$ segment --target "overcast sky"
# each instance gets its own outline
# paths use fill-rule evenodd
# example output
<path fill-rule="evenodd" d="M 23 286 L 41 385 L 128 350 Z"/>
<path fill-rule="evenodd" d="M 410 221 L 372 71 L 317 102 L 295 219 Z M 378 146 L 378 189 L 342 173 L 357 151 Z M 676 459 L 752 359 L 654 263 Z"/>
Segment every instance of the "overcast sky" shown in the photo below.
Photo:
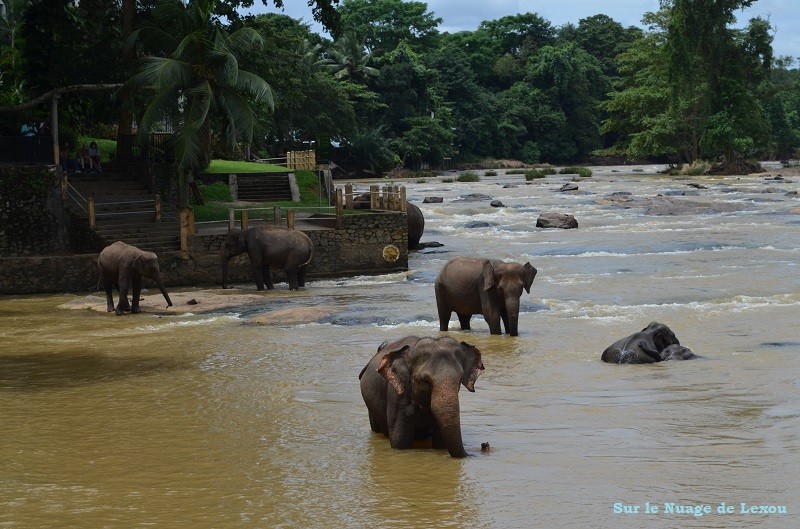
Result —
<path fill-rule="evenodd" d="M 493 20 L 509 15 L 530 12 L 537 13 L 556 27 L 568 23 L 578 24 L 580 19 L 599 14 L 605 14 L 624 26 L 639 25 L 644 12 L 658 10 L 659 0 L 609 0 L 601 3 L 596 0 L 559 0 L 555 1 L 531 0 L 429 0 L 427 4 L 430 11 L 443 20 L 439 31 L 454 32 L 464 30 L 474 30 L 483 20 Z M 739 24 L 744 25 L 751 18 L 758 16 L 768 19 L 776 29 L 773 44 L 775 56 L 789 55 L 795 58 L 800 57 L 800 2 L 796 0 L 757 0 L 751 8 L 735 13 Z M 311 10 L 307 5 L 307 0 L 284 0 L 284 14 L 308 23 L 313 21 Z M 255 6 L 247 12 L 258 13 L 275 10 L 270 0 L 270 8 L 263 6 L 261 0 L 255 0 Z M 322 28 L 316 23 L 311 25 L 314 32 L 322 33 Z"/>

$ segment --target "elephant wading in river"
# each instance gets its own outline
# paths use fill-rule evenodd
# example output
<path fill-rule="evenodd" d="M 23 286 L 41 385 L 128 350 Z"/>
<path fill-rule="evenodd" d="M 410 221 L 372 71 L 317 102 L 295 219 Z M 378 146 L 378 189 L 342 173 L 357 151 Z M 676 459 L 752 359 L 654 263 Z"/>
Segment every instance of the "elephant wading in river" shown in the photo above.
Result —
<path fill-rule="evenodd" d="M 313 256 L 313 244 L 309 237 L 301 231 L 281 227 L 259 226 L 241 230 L 235 229 L 228 232 L 221 250 L 222 282 L 223 289 L 227 286 L 228 267 L 230 259 L 247 251 L 250 265 L 258 290 L 263 290 L 266 283 L 268 289 L 274 288 L 269 268 L 271 266 L 281 267 L 286 274 L 290 290 L 295 290 L 305 285 L 306 270 Z"/>
<path fill-rule="evenodd" d="M 523 288 L 528 294 L 537 271 L 529 262 L 523 265 L 495 260 L 461 257 L 455 257 L 444 265 L 435 282 L 435 292 L 441 331 L 447 331 L 452 311 L 457 313 L 462 330 L 469 330 L 471 315 L 482 314 L 489 326 L 491 334 L 501 334 L 501 319 L 507 333 L 513 336 L 518 336 L 518 320 L 520 299 Z"/>
<path fill-rule="evenodd" d="M 652 363 L 670 360 L 686 360 L 698 357 L 691 350 L 680 345 L 679 340 L 667 325 L 652 321 L 647 327 L 638 332 L 617 341 L 607 348 L 602 354 L 603 362 L 632 364 L 637 363 Z"/>
<path fill-rule="evenodd" d="M 390 343 L 384 342 L 359 375 L 362 396 L 368 409 L 370 425 L 373 431 L 387 435 L 393 448 L 402 449 L 411 448 L 415 440 L 432 438 L 433 448 L 447 448 L 451 457 L 463 457 L 467 455 L 462 442 L 458 393 L 461 384 L 474 393 L 474 384 L 484 369 L 480 350 L 464 342 L 460 343 L 449 337 L 435 338 L 421 338 L 410 336 Z"/>
<path fill-rule="evenodd" d="M 98 267 L 100 274 L 100 280 L 105 290 L 107 301 L 107 311 L 121 315 L 127 311 L 134 313 L 140 312 L 139 301 L 142 284 L 142 277 L 146 277 L 155 281 L 159 289 L 167 302 L 167 307 L 173 306 L 164 286 L 157 257 L 153 252 L 145 251 L 120 241 L 118 241 L 102 249 L 98 259 Z M 115 311 L 113 302 L 112 289 L 116 283 L 119 295 L 118 304 Z M 132 287 L 132 301 L 129 306 L 128 296 L 128 289 Z"/>

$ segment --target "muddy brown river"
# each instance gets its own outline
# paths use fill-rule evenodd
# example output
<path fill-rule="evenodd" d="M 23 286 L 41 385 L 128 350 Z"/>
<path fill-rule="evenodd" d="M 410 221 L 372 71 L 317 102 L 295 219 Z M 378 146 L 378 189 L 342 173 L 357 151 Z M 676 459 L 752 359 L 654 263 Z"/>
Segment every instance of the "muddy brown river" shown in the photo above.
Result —
<path fill-rule="evenodd" d="M 600 168 L 572 194 L 557 191 L 571 176 L 552 176 L 527 185 L 519 174 L 483 177 L 480 183 L 407 183 L 409 200 L 420 205 L 427 221 L 423 240 L 445 244 L 410 255 L 408 274 L 311 281 L 302 292 L 289 292 L 284 282 L 274 291 L 257 294 L 252 283 L 237 286 L 261 301 L 182 315 L 143 314 L 120 317 L 88 309 L 68 310 L 58 307 L 85 294 L 0 298 L 0 528 L 436 528 L 784 528 L 800 526 L 800 198 L 786 193 L 800 189 L 800 182 L 765 180 L 764 176 L 676 179 L 650 175 L 655 166 L 627 176 Z M 523 294 L 518 337 L 490 336 L 484 320 L 474 317 L 471 331 L 461 332 L 454 315 L 448 334 L 481 348 L 486 369 L 472 393 L 460 392 L 463 439 L 471 457 L 458 461 L 439 449 L 392 450 L 386 438 L 371 433 L 357 375 L 381 342 L 410 334 L 439 336 L 433 284 L 441 265 L 455 255 L 483 256 L 531 263 L 539 270 L 530 294 Z M 652 322 L 661 321 L 703 359 L 650 365 L 607 365 L 599 357 L 609 344 Z M 637 201 L 658 195 L 715 206 L 691 214 L 652 216 Z M 577 230 L 535 229 L 537 215 L 552 211 L 575 214 Z M 300 308 L 300 323 L 272 323 L 263 313 Z M 456 199 L 477 192 L 504 202 L 504 209 Z M 625 202 L 608 197 L 619 191 L 631 192 Z M 427 196 L 442 196 L 441 204 L 421 204 Z"/>

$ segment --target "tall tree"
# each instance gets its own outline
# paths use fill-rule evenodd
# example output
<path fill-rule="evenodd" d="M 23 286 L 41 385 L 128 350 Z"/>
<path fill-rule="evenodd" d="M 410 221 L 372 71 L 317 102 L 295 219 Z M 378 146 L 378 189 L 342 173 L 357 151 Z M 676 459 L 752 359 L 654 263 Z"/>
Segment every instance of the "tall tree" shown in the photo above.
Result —
<path fill-rule="evenodd" d="M 250 144 L 257 121 L 257 116 L 248 96 L 256 103 L 263 102 L 272 107 L 272 93 L 268 84 L 257 75 L 239 69 L 237 53 L 261 43 L 261 38 L 253 28 L 242 28 L 228 35 L 213 14 L 215 0 L 190 0 L 185 6 L 182 0 L 166 0 L 153 11 L 153 18 L 132 35 L 152 54 L 144 56 L 140 71 L 126 83 L 126 90 L 154 90 L 154 94 L 140 121 L 138 132 L 141 138 L 149 138 L 150 132 L 169 115 L 177 116 L 176 133 L 172 145 L 178 167 L 181 208 L 188 206 L 188 184 L 193 174 L 209 164 L 211 149 L 211 117 L 216 113 L 225 124 L 224 134 L 230 143 L 241 137 Z"/>
<path fill-rule="evenodd" d="M 431 47 L 438 33 L 437 28 L 442 20 L 429 11 L 426 3 L 417 1 L 391 0 L 344 0 L 339 10 L 341 17 L 341 27 L 332 33 L 337 40 L 347 32 L 354 32 L 368 49 L 382 55 L 395 49 L 402 41 L 406 41 L 416 53 Z"/>
<path fill-rule="evenodd" d="M 703 155 L 712 156 L 720 153 L 728 164 L 753 153 L 754 147 L 763 146 L 768 134 L 768 123 L 755 93 L 759 84 L 768 77 L 772 59 L 770 25 L 762 20 L 754 19 L 746 30 L 737 30 L 730 27 L 736 20 L 734 12 L 752 5 L 756 0 L 662 0 L 662 6 L 668 10 L 666 50 L 671 96 L 671 106 L 676 115 L 685 125 L 679 129 L 683 149 L 689 162 Z"/>

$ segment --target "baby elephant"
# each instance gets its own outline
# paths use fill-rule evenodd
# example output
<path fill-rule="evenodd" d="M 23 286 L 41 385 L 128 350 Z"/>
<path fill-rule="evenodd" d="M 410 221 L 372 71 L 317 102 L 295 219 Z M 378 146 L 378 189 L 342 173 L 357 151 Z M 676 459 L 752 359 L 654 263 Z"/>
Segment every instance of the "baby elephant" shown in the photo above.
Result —
<path fill-rule="evenodd" d="M 501 321 L 507 333 L 512 336 L 518 336 L 518 323 L 520 300 L 523 290 L 529 293 L 537 271 L 530 263 L 521 264 L 496 260 L 462 257 L 454 257 L 445 264 L 435 282 L 435 294 L 441 331 L 447 331 L 452 311 L 457 313 L 462 330 L 469 330 L 471 315 L 482 314 L 489 327 L 491 334 L 502 334 Z"/>
<path fill-rule="evenodd" d="M 392 448 L 403 449 L 411 448 L 416 439 L 432 438 L 434 448 L 447 448 L 451 457 L 463 457 L 467 455 L 462 443 L 458 394 L 461 384 L 473 393 L 475 382 L 484 369 L 480 351 L 472 345 L 449 338 L 423 338 L 409 336 L 389 343 L 385 341 L 359 375 L 362 395 L 368 410 L 372 431 L 388 435 Z"/>
<path fill-rule="evenodd" d="M 690 349 L 681 346 L 678 339 L 667 325 L 656 322 L 652 322 L 641 331 L 619 340 L 607 348 L 602 354 L 602 361 L 613 363 L 652 363 L 670 360 L 686 360 L 698 357 Z"/>
<path fill-rule="evenodd" d="M 145 251 L 120 241 L 118 241 L 102 249 L 98 259 L 98 267 L 100 274 L 100 281 L 103 285 L 106 295 L 108 312 L 115 311 L 116 315 L 121 315 L 127 311 L 134 313 L 140 312 L 139 301 L 143 276 L 155 281 L 159 289 L 167 302 L 167 307 L 172 306 L 170 298 L 165 289 L 161 275 L 157 256 L 154 252 Z M 119 295 L 119 301 L 115 310 L 113 303 L 112 290 L 116 283 Z M 132 288 L 132 304 L 128 302 L 128 289 Z"/>

